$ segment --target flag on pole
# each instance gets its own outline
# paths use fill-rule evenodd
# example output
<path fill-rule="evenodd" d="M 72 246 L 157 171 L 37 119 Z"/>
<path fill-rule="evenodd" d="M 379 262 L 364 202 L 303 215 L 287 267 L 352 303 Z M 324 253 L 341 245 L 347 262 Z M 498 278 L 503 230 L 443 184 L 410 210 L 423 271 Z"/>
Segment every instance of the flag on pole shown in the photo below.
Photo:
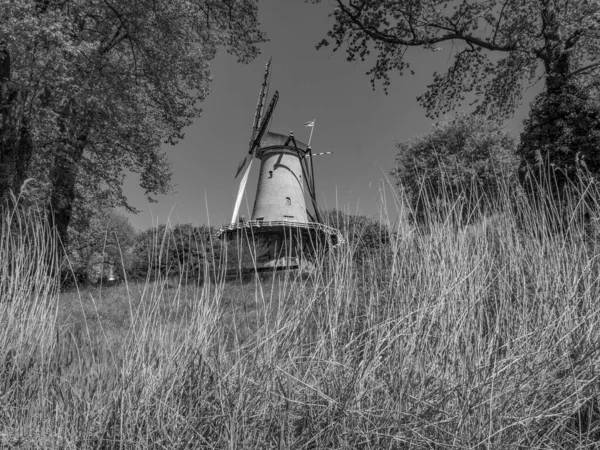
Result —
<path fill-rule="evenodd" d="M 310 148 L 311 138 L 312 140 L 312 135 L 314 130 L 316 118 L 311 120 L 305 123 L 305 127 L 310 127 L 311 129 L 308 143 L 308 147 Z"/>

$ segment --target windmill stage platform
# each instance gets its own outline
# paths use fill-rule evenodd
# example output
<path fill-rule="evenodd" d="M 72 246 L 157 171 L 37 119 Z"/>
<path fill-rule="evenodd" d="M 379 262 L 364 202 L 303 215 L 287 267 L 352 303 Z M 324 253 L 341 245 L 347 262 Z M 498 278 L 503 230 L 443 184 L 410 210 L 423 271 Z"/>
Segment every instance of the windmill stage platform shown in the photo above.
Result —
<path fill-rule="evenodd" d="M 305 242 L 320 244 L 328 240 L 328 246 L 335 247 L 346 243 L 345 239 L 340 231 L 330 226 L 321 223 L 311 222 L 304 223 L 285 221 L 264 221 L 250 220 L 221 226 L 217 232 L 216 236 L 221 239 L 228 238 L 232 238 L 240 233 L 246 233 L 251 236 L 261 237 L 278 235 L 285 236 L 294 233 L 299 234 Z"/>

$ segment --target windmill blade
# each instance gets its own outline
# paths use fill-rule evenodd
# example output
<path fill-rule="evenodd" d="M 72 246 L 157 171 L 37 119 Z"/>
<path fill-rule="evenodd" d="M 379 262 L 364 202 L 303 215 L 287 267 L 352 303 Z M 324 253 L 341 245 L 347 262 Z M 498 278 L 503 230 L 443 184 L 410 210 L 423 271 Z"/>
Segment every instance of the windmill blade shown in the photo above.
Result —
<path fill-rule="evenodd" d="M 264 116 L 265 109 L 267 105 L 266 101 L 269 95 L 271 79 L 272 74 L 271 71 L 272 55 L 268 62 L 267 67 L 265 73 L 265 78 L 263 82 L 263 86 L 262 87 L 264 91 L 263 93 L 262 106 L 260 113 L 260 119 L 258 123 L 258 129 L 262 124 Z"/>
<path fill-rule="evenodd" d="M 260 129 L 259 129 L 257 134 L 251 144 L 249 152 L 252 156 L 258 147 L 259 149 L 263 136 L 265 135 L 271 120 L 274 110 L 279 98 L 279 94 L 276 90 L 267 110 L 261 123 Z"/>
<path fill-rule="evenodd" d="M 247 163 L 248 157 L 246 156 L 239 164 L 234 179 L 236 179 L 242 171 Z"/>
<path fill-rule="evenodd" d="M 231 223 L 233 224 L 236 223 L 238 214 L 242 199 L 244 193 L 252 163 L 252 158 L 240 183 L 232 217 Z"/>
<path fill-rule="evenodd" d="M 252 152 L 252 148 L 258 132 L 260 127 L 263 122 L 263 115 L 266 103 L 265 101 L 267 97 L 269 88 L 271 75 L 271 71 L 272 57 L 271 57 L 266 65 L 264 77 L 258 99 L 257 106 L 253 122 L 252 134 L 250 140 L 250 152 Z"/>
<path fill-rule="evenodd" d="M 254 143 L 260 127 L 263 121 L 263 115 L 265 108 L 266 100 L 270 84 L 271 76 L 271 72 L 272 56 L 271 56 L 265 67 L 265 72 L 262 85 L 259 94 L 257 106 L 253 122 L 252 135 L 250 141 L 250 149 L 249 154 L 253 154 Z M 248 161 L 248 157 L 245 157 L 238 165 L 238 167 L 234 179 L 236 179 L 243 170 Z"/>

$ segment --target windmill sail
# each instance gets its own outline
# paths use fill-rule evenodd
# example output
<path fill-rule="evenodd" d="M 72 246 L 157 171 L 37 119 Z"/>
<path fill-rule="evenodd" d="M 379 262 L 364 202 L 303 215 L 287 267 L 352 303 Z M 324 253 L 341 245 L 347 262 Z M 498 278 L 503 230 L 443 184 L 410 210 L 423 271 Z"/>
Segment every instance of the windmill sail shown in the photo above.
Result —
<path fill-rule="evenodd" d="M 258 101 L 253 123 L 252 135 L 250 141 L 250 152 L 252 152 L 254 142 L 256 139 L 258 131 L 262 123 L 263 115 L 266 103 L 270 81 L 271 75 L 271 70 L 272 56 L 266 65 L 263 83 L 259 94 Z"/>
<path fill-rule="evenodd" d="M 264 114 L 267 103 L 267 99 L 269 94 L 271 79 L 271 67 L 272 57 L 270 57 L 267 66 L 265 74 L 265 80 L 264 78 L 262 89 L 265 90 L 261 93 L 263 94 L 262 101 L 262 107 L 260 113 L 260 119 L 258 125 L 259 129 L 262 124 L 264 118 Z"/>
<path fill-rule="evenodd" d="M 244 168 L 247 162 L 248 158 L 249 157 L 245 157 L 239 164 L 234 178 L 237 178 Z"/>
<path fill-rule="evenodd" d="M 252 159 L 241 181 L 239 187 L 235 205 L 234 207 L 233 214 L 231 222 L 232 224 L 236 223 L 242 198 L 245 191 L 245 188 L 247 183 L 248 177 L 252 163 Z"/>
<path fill-rule="evenodd" d="M 266 97 L 267 99 L 271 77 L 271 72 L 272 56 L 267 63 L 265 69 L 264 79 L 259 94 L 257 106 L 253 122 L 252 134 L 249 142 L 250 147 L 249 152 L 252 158 L 253 157 L 257 141 L 260 148 L 260 140 L 264 134 L 263 127 L 264 123 L 270 119 L 269 110 L 272 115 L 271 106 L 267 112 L 267 117 L 265 117 Z M 249 158 L 245 157 L 239 164 L 234 178 L 237 178 L 244 168 Z"/>
<path fill-rule="evenodd" d="M 276 90 L 264 116 L 257 134 L 254 139 L 251 143 L 249 153 L 254 156 L 255 149 L 260 148 L 261 141 L 266 134 L 267 129 L 270 123 L 274 110 L 279 98 L 279 94 Z"/>

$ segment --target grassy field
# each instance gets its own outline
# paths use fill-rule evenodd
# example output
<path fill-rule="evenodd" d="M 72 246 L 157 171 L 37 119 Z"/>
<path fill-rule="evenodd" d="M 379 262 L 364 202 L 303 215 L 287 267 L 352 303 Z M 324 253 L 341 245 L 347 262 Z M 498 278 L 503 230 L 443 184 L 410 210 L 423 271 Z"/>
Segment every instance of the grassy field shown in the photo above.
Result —
<path fill-rule="evenodd" d="M 29 216 L 21 218 L 32 238 L 19 240 L 4 231 L 0 239 L 0 446 L 30 448 L 405 449 L 596 449 L 600 444 L 600 301 L 600 249 L 591 219 L 581 220 L 583 204 L 574 201 L 548 211 L 525 199 L 507 198 L 497 201 L 495 215 L 466 226 L 458 226 L 451 216 L 465 205 L 454 203 L 449 211 L 432 219 L 422 229 L 400 230 L 390 245 L 358 263 L 350 245 L 317 259 L 317 270 L 308 276 L 286 273 L 234 283 L 184 284 L 172 279 L 59 293 L 48 274 L 41 221 Z"/>

